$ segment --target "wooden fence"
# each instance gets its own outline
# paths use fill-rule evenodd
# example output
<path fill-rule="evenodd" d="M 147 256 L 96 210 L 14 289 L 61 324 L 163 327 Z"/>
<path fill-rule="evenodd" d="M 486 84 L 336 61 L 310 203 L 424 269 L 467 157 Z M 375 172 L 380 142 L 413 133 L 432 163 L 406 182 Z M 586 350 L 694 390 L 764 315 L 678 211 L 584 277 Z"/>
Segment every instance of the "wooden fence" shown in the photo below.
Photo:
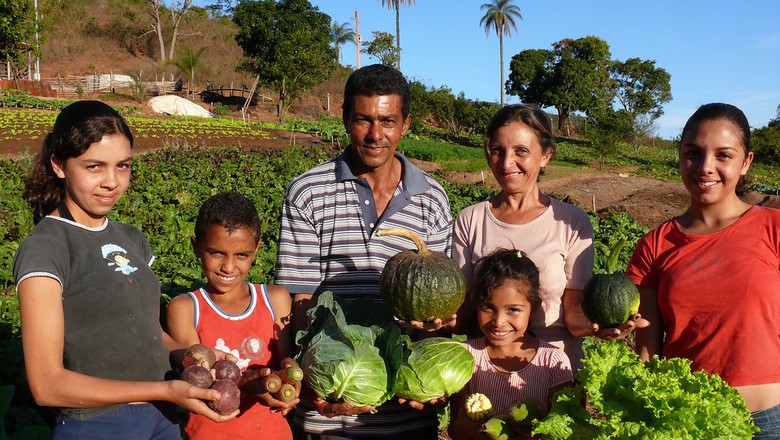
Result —
<path fill-rule="evenodd" d="M 42 78 L 42 82 L 51 87 L 56 93 L 58 97 L 73 99 L 96 92 L 118 92 L 132 94 L 132 90 L 136 85 L 137 81 L 127 75 L 101 74 L 95 74 L 84 76 L 63 76 L 59 75 L 55 78 Z M 171 80 L 139 81 L 143 84 L 146 95 L 155 96 L 172 93 L 181 90 L 181 81 L 175 81 Z"/>

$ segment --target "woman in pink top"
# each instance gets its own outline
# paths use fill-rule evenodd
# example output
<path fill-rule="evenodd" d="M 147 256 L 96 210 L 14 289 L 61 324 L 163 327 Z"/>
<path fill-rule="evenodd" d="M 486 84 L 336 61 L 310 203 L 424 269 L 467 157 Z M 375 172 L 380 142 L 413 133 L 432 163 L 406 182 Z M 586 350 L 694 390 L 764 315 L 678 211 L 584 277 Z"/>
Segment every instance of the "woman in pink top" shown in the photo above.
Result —
<path fill-rule="evenodd" d="M 555 390 L 572 383 L 573 375 L 569 359 L 562 350 L 530 334 L 528 330 L 531 314 L 542 307 L 542 298 L 540 292 L 540 273 L 534 262 L 521 252 L 516 250 L 498 249 L 479 261 L 477 272 L 468 295 L 468 301 L 477 312 L 477 320 L 482 337 L 466 340 L 466 346 L 475 358 L 473 375 L 466 387 L 452 398 L 452 421 L 448 430 L 452 440 L 469 440 L 479 438 L 479 428 L 484 420 L 471 420 L 465 413 L 464 402 L 468 395 L 480 392 L 490 399 L 496 415 L 507 415 L 512 406 L 520 400 L 531 399 L 537 401 L 542 415 L 549 411 L 549 400 Z"/>
<path fill-rule="evenodd" d="M 780 439 L 780 210 L 750 205 L 739 198 L 745 178 L 753 159 L 750 149 L 750 125 L 741 110 L 728 104 L 714 103 L 701 106 L 689 119 L 682 132 L 679 154 L 682 180 L 691 197 L 690 206 L 682 215 L 665 223 L 639 241 L 626 273 L 639 287 L 641 295 L 640 311 L 650 322 L 650 326 L 637 332 L 636 349 L 645 361 L 657 354 L 667 357 L 684 357 L 693 360 L 692 369 L 719 375 L 742 395 L 761 433 L 753 438 Z"/>
<path fill-rule="evenodd" d="M 538 107 L 522 104 L 507 106 L 498 111 L 489 124 L 484 148 L 489 166 L 502 191 L 487 200 L 466 208 L 459 213 L 455 225 L 452 254 L 468 281 L 472 278 L 474 263 L 497 248 L 523 250 L 539 268 L 544 306 L 531 317 L 530 330 L 538 337 L 564 350 L 575 368 L 579 368 L 582 355 L 582 337 L 597 333 L 604 338 L 621 337 L 621 329 L 600 329 L 584 315 L 581 305 L 582 289 L 592 275 L 594 255 L 592 226 L 586 213 L 578 207 L 558 201 L 541 192 L 538 186 L 539 179 L 555 151 L 550 118 Z M 473 329 L 474 311 L 465 306 L 458 313 L 458 328 L 462 331 Z M 631 321 L 624 326 L 623 336 L 635 325 Z"/>

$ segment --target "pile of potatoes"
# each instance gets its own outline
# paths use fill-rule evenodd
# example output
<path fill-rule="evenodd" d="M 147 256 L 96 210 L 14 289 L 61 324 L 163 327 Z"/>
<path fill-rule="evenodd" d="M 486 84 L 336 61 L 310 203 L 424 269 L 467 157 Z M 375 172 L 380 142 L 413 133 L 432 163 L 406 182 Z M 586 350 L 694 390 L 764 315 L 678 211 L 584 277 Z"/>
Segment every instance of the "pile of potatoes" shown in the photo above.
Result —
<path fill-rule="evenodd" d="M 202 344 L 194 344 L 186 350 L 182 363 L 184 367 L 179 378 L 197 387 L 216 389 L 220 394 L 220 400 L 207 402 L 210 408 L 221 414 L 230 414 L 239 408 L 241 393 L 240 388 L 251 381 L 260 381 L 261 390 L 272 394 L 274 398 L 284 402 L 290 402 L 297 398 L 300 383 L 303 378 L 303 372 L 295 360 L 286 357 L 281 363 L 281 370 L 273 371 L 267 368 L 247 370 L 243 375 L 236 363 L 228 359 L 217 360 L 213 350 Z M 213 376 L 211 370 L 215 370 Z"/>

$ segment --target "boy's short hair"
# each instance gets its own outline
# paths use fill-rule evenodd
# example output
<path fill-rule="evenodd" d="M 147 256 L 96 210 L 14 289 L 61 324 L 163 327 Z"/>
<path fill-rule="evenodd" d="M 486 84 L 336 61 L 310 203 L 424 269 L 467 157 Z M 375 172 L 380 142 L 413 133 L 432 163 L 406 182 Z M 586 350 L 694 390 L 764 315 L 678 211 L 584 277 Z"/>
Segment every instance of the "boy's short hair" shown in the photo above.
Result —
<path fill-rule="evenodd" d="M 256 243 L 260 241 L 261 227 L 261 222 L 255 206 L 251 200 L 236 192 L 224 192 L 215 195 L 206 200 L 200 208 L 195 224 L 195 239 L 200 240 L 204 237 L 208 227 L 215 224 L 223 226 L 231 233 L 239 228 L 246 228 L 253 234 Z"/>

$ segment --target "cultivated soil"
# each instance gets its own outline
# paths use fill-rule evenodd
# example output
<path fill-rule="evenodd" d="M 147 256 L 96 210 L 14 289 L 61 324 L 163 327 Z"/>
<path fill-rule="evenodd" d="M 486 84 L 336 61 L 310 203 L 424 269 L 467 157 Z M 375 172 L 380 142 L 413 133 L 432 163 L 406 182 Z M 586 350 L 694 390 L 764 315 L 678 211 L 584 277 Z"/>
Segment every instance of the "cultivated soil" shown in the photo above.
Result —
<path fill-rule="evenodd" d="M 575 204 L 588 211 L 595 211 L 605 214 L 609 212 L 626 212 L 640 224 L 651 229 L 680 214 L 687 208 L 689 199 L 688 192 L 679 180 L 672 181 L 631 175 L 628 170 L 601 170 L 595 164 L 589 168 L 577 168 L 554 166 L 548 166 L 539 186 L 543 192 L 560 200 Z M 448 172 L 444 173 L 446 180 L 457 183 L 484 183 L 498 190 L 499 188 L 489 171 L 480 173 Z M 749 203 L 780 208 L 780 197 L 750 192 L 742 198 Z M 427 171 L 438 169 L 438 164 L 413 160 L 418 166 Z"/>
<path fill-rule="evenodd" d="M 559 199 L 571 202 L 586 210 L 626 212 L 639 223 L 649 228 L 653 228 L 684 211 L 687 205 L 688 195 L 680 181 L 670 181 L 631 175 L 625 170 L 601 170 L 596 167 L 588 168 L 576 168 L 549 166 L 540 185 L 542 191 Z M 280 149 L 293 144 L 311 146 L 325 142 L 316 136 L 282 130 L 265 130 L 270 132 L 270 137 L 242 137 L 213 139 L 180 137 L 166 139 L 166 145 L 195 145 L 212 147 L 230 145 L 239 145 L 245 148 L 258 149 Z M 475 183 L 480 182 L 498 188 L 487 169 L 484 173 L 444 172 L 444 178 L 455 183 Z M 10 141 L 0 140 L 0 157 L 15 157 L 29 149 L 30 141 Z M 133 149 L 136 154 L 160 148 L 160 139 L 137 137 Z M 780 208 L 780 197 L 751 193 L 744 198 L 749 202 Z M 413 161 L 425 171 L 438 170 L 438 163 Z M 31 152 L 40 147 L 38 142 Z"/>

